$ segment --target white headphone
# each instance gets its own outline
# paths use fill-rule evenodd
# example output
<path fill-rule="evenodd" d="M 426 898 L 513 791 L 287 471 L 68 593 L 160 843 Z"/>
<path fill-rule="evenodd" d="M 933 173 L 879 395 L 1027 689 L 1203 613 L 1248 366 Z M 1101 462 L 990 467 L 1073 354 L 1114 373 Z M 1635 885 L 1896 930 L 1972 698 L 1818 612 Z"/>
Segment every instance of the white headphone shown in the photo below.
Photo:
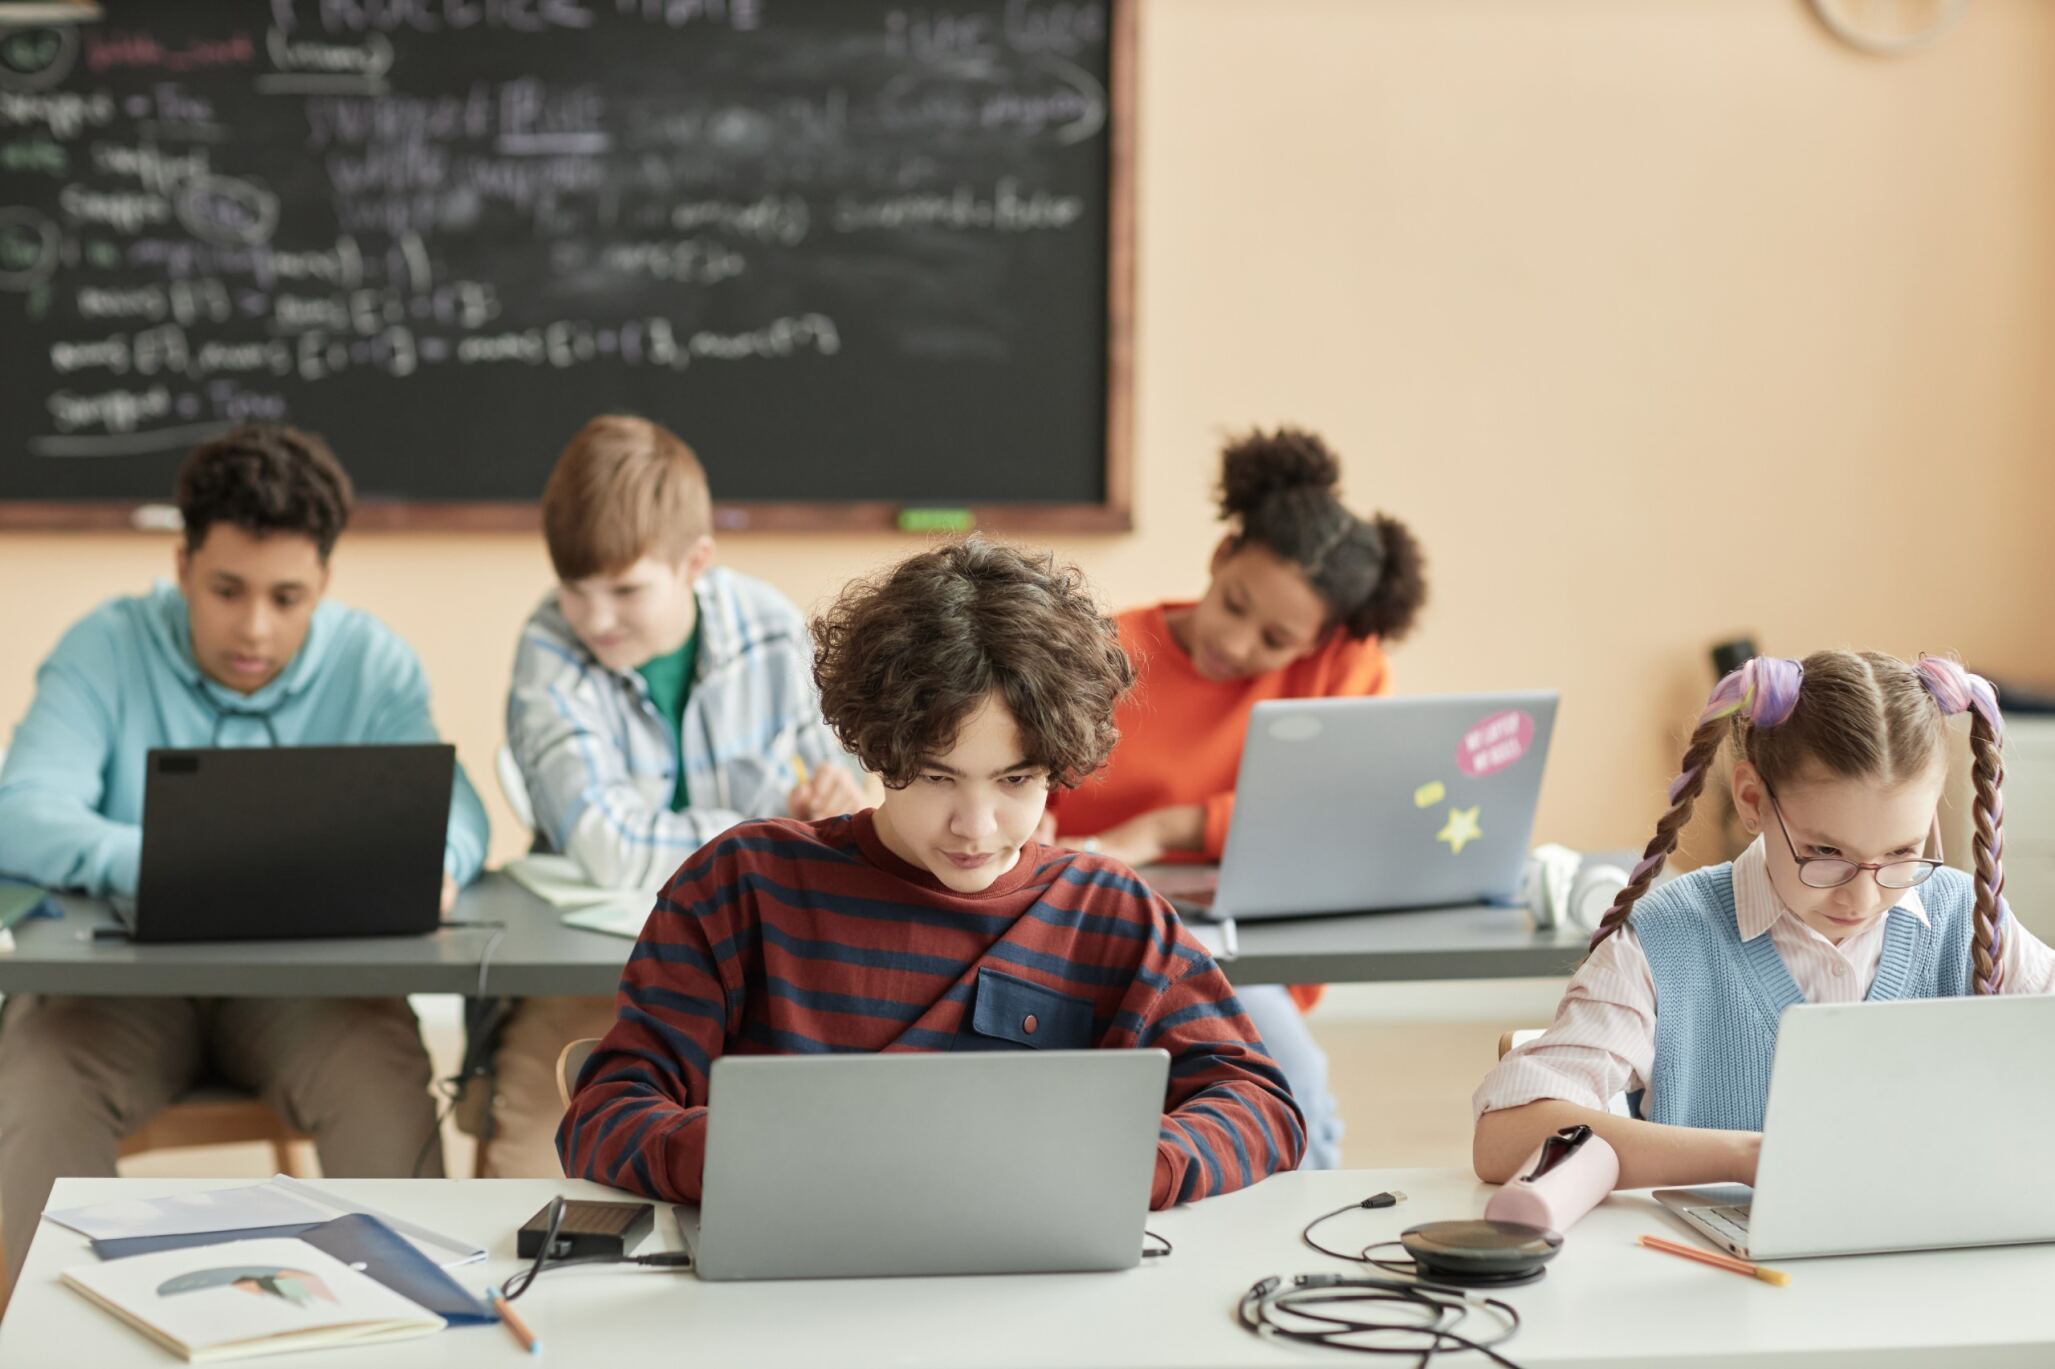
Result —
<path fill-rule="evenodd" d="M 1532 912 L 1538 929 L 1553 928 L 1564 920 L 1592 932 L 1629 880 L 1626 870 L 1607 862 L 1588 862 L 1580 852 L 1552 843 L 1534 849 L 1523 872 L 1517 896 Z"/>

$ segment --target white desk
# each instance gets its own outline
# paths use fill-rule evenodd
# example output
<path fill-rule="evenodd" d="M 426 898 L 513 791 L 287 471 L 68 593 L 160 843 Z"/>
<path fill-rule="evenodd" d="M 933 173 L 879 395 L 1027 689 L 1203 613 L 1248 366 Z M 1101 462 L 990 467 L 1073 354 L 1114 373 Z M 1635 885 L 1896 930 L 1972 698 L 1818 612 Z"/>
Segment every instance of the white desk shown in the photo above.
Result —
<path fill-rule="evenodd" d="M 1243 1192 L 1151 1217 L 1150 1226 L 1176 1244 L 1175 1255 L 1119 1274 L 707 1284 L 687 1273 L 599 1268 L 547 1273 L 519 1304 L 555 1365 L 658 1364 L 969 1369 L 1056 1365 L 1199 1369 L 1379 1362 L 1355 1356 L 1259 1341 L 1235 1323 L 1237 1297 L 1261 1276 L 1347 1268 L 1298 1244 L 1301 1225 L 1313 1216 L 1389 1187 L 1412 1195 L 1395 1210 L 1353 1213 L 1322 1228 L 1323 1239 L 1339 1247 L 1384 1238 L 1420 1221 L 1478 1215 L 1490 1190 L 1459 1171 L 1344 1171 L 1283 1175 Z M 1788 1263 L 1794 1282 L 1782 1289 L 1633 1245 L 1638 1233 L 1681 1234 L 1647 1197 L 1617 1196 L 1581 1222 L 1543 1282 L 1507 1294 L 1528 1324 L 1503 1351 L 1520 1366 L 1741 1365 L 1752 1369 L 2055 1365 L 2055 1245 Z M 56 1281 L 60 1269 L 92 1258 L 82 1237 L 44 1222 L 0 1331 L 0 1365 L 91 1369 L 173 1365 L 177 1360 Z M 328 1186 L 488 1247 L 489 1261 L 456 1271 L 468 1284 L 501 1280 L 516 1271 L 513 1230 L 556 1192 L 616 1197 L 592 1185 L 536 1181 L 357 1181 Z M 332 1369 L 531 1364 L 502 1327 L 474 1327 L 362 1351 L 326 1350 L 296 1362 Z M 54 1207 L 220 1186 L 222 1180 L 58 1180 Z M 646 1249 L 676 1248 L 678 1232 L 666 1208 Z"/>

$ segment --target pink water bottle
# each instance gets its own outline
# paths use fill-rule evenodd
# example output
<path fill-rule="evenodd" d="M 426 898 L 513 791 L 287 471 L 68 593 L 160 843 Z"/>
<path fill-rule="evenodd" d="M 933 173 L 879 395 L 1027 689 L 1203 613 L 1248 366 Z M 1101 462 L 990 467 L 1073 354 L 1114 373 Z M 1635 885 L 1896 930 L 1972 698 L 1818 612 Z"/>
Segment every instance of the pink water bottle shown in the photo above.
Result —
<path fill-rule="evenodd" d="M 1520 1173 L 1489 1200 L 1483 1214 L 1487 1220 L 1505 1221 L 1562 1233 L 1611 1192 L 1619 1178 L 1619 1160 L 1612 1147 L 1585 1124 L 1565 1128 L 1551 1136 L 1522 1164 Z"/>

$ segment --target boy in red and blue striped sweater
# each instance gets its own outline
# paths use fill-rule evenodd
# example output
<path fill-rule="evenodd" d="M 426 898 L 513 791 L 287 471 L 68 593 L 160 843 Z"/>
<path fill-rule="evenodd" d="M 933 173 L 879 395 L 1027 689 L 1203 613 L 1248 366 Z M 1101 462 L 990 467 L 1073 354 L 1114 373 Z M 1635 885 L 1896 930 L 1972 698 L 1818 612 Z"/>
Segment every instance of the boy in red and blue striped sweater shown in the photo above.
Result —
<path fill-rule="evenodd" d="M 585 1067 L 557 1140 L 567 1173 L 668 1200 L 699 1200 L 706 1140 L 708 1070 L 721 1053 L 1163 1047 L 1172 1057 L 1151 1205 L 1159 1208 L 1239 1188 L 1298 1163 L 1305 1143 L 1300 1112 L 1221 972 L 1165 903 L 1116 860 L 1037 844 L 1033 835 L 1052 787 L 1069 786 L 1102 764 L 1114 744 L 1113 709 L 1134 678 L 1114 631 L 1075 572 L 975 537 L 912 558 L 876 582 L 853 585 L 815 626 L 815 671 L 828 723 L 888 789 L 878 809 L 812 823 L 775 819 L 735 826 L 687 861 L 661 894 L 623 975 L 617 1021 Z"/>

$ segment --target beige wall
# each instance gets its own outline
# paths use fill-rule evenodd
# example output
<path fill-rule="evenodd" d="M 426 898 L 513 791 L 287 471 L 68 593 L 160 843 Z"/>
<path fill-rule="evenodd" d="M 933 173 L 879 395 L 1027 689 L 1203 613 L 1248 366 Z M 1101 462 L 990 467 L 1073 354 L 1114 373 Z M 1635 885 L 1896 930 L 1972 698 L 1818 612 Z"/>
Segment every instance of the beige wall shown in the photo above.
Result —
<path fill-rule="evenodd" d="M 1137 533 L 1064 543 L 1116 604 L 1196 592 L 1212 537 L 1205 490 L 1220 435 L 1239 424 L 1293 420 L 1321 428 L 1346 455 L 1350 495 L 1411 520 L 1434 557 L 1431 613 L 1395 659 L 1406 691 L 1553 684 L 1566 697 L 1538 835 L 1581 844 L 1639 842 L 1674 764 L 1673 743 L 1708 683 L 1705 645 L 1743 628 L 1783 654 L 1834 644 L 1959 651 L 1986 670 L 2055 678 L 2044 601 L 2055 572 L 2042 525 L 2055 500 L 2049 457 L 2055 418 L 2055 6 L 2040 0 L 1979 0 L 1960 29 L 1931 55 L 1887 63 L 1836 46 L 1794 0 L 1150 0 L 1142 6 Z M 539 545 L 517 537 L 357 535 L 338 554 L 336 592 L 384 617 L 418 646 L 438 689 L 437 713 L 475 774 L 489 773 L 513 635 L 547 575 Z M 68 621 L 169 566 L 169 543 L 151 536 L 0 536 L 0 719 L 26 708 L 33 664 Z M 724 556 L 808 604 L 914 542 L 856 536 L 731 538 Z M 503 855 L 521 846 L 488 780 Z"/>

